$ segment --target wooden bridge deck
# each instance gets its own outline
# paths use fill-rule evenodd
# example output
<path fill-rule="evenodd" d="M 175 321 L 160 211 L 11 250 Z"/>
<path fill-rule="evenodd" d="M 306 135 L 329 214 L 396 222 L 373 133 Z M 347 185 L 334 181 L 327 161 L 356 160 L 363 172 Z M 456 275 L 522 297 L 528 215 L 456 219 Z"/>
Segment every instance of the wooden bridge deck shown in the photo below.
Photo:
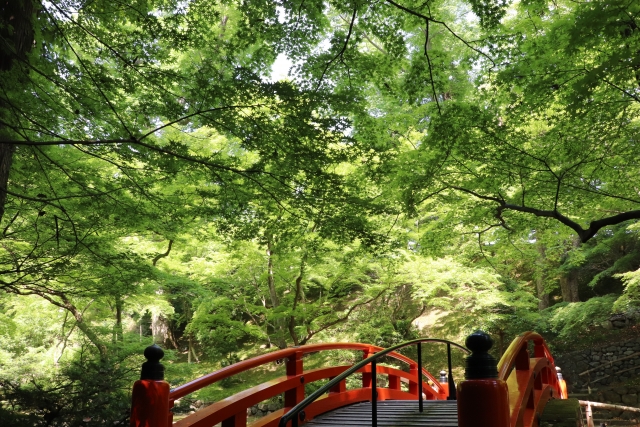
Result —
<path fill-rule="evenodd" d="M 388 400 L 377 402 L 377 418 L 378 426 L 395 427 L 457 427 L 458 425 L 456 401 L 431 400 L 424 402 L 423 413 L 418 412 L 418 401 L 398 401 Z M 319 416 L 309 422 L 304 426 L 313 427 L 342 426 L 372 426 L 371 402 L 363 402 L 343 407 Z"/>

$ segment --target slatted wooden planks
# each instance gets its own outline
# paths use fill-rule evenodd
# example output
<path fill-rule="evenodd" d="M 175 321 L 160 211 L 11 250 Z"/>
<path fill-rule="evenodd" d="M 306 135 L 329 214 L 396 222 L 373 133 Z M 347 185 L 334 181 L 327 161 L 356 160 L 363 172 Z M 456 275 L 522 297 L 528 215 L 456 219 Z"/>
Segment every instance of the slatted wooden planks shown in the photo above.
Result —
<path fill-rule="evenodd" d="M 458 427 L 457 401 L 424 401 L 423 413 L 418 412 L 418 401 L 397 401 L 389 400 L 377 402 L 377 425 L 383 427 Z M 305 426 L 312 427 L 345 426 L 371 426 L 372 417 L 370 401 L 347 406 L 319 416 L 305 424 Z"/>

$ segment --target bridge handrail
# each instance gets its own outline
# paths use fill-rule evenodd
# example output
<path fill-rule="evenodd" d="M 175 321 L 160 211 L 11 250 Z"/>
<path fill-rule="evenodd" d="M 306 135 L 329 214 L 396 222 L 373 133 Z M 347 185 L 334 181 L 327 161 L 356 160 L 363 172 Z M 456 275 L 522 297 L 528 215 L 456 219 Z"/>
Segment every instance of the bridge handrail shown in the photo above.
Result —
<path fill-rule="evenodd" d="M 383 356 L 387 355 L 399 349 L 415 344 L 420 344 L 428 342 L 439 342 L 454 346 L 462 350 L 467 353 L 470 353 L 468 349 L 454 342 L 448 340 L 431 338 L 421 338 L 402 343 L 380 351 L 367 358 L 362 360 L 332 379 L 325 385 L 314 392 L 307 397 L 282 416 L 279 423 L 279 427 L 285 427 L 289 421 L 294 420 L 294 426 L 297 426 L 297 418 L 299 413 L 304 409 L 347 377 Z M 422 396 L 422 389 L 420 384 L 418 394 Z M 429 373 L 420 366 L 423 372 Z M 436 380 L 435 384 L 439 384 Z"/>
<path fill-rule="evenodd" d="M 191 381 L 175 388 L 170 391 L 170 399 L 175 401 L 202 388 L 221 380 L 248 370 L 268 363 L 294 356 L 298 352 L 306 354 L 330 350 L 360 350 L 367 351 L 372 349 L 376 351 L 384 350 L 378 346 L 360 343 L 320 343 L 288 348 L 269 353 L 236 363 Z M 400 361 L 410 364 L 415 364 L 413 360 L 399 353 L 390 354 L 390 356 Z M 429 374 L 428 376 L 440 387 L 438 382 Z M 385 354 L 394 352 L 392 349 Z M 442 392 L 441 387 L 438 391 Z"/>
<path fill-rule="evenodd" d="M 536 424 L 536 418 L 540 415 L 549 399 L 556 398 L 567 399 L 566 384 L 558 373 L 554 360 L 542 336 L 534 332 L 526 332 L 515 338 L 501 358 L 498 364 L 498 378 L 507 382 L 509 389 L 510 427 L 528 427 Z M 530 355 L 528 344 L 531 340 L 534 344 L 534 355 Z"/>
<path fill-rule="evenodd" d="M 272 380 L 220 401 L 177 422 L 181 426 L 204 427 L 221 422 L 225 426 L 245 426 L 247 419 L 247 408 L 268 398 L 284 393 L 284 408 L 260 419 L 255 425 L 284 427 L 291 421 L 291 427 L 298 427 L 298 422 L 350 403 L 371 400 L 372 426 L 377 425 L 377 401 L 391 399 L 410 400 L 417 399 L 422 413 L 424 399 L 455 399 L 456 389 L 451 372 L 451 346 L 470 352 L 464 347 L 448 340 L 433 338 L 420 338 L 385 349 L 374 345 L 359 343 L 328 343 L 289 348 L 260 356 L 226 367 L 169 391 L 169 383 L 164 380 L 164 368 L 160 362 L 164 352 L 156 345 L 146 347 L 144 355 L 147 360 L 142 366 L 141 377 L 133 386 L 132 395 L 131 425 L 143 425 L 165 427 L 172 424 L 172 407 L 177 399 L 217 381 L 279 359 L 285 359 L 286 376 Z M 502 407 L 501 427 L 531 427 L 536 425 L 548 400 L 554 398 L 567 399 L 566 385 L 543 338 L 538 333 L 528 332 L 516 337 L 499 362 L 498 373 L 502 394 L 494 398 Z M 491 378 L 477 377 L 470 374 L 461 387 L 458 408 L 465 408 L 460 414 L 472 414 L 463 420 L 459 417 L 460 427 L 472 427 L 478 425 L 478 410 L 487 417 L 485 425 L 495 427 L 494 419 L 497 409 L 487 398 L 487 387 L 479 387 L 488 383 L 493 388 Z M 364 352 L 364 359 L 351 366 L 336 366 L 305 371 L 303 367 L 303 356 L 324 350 L 355 350 Z M 444 379 L 438 380 L 422 367 L 422 343 L 429 342 L 446 343 L 449 363 L 449 397 Z M 377 361 L 384 355 L 409 364 L 409 373 L 390 367 L 377 367 Z M 356 372 L 362 372 L 362 388 L 346 390 L 346 378 Z M 304 384 L 326 379 L 328 383 L 304 399 Z M 471 345 L 470 338 L 478 334 L 479 330 L 466 340 L 480 360 L 492 346 L 483 341 L 481 346 Z M 413 345 L 417 346 L 417 362 L 395 352 L 399 349 Z M 388 375 L 390 384 L 378 391 L 377 374 Z M 409 382 L 409 392 L 402 390 L 401 381 Z M 530 340 L 534 345 L 532 356 L 529 345 Z M 425 382 L 424 377 L 432 380 L 433 384 Z M 471 383 L 472 388 L 462 386 Z"/>
<path fill-rule="evenodd" d="M 544 357 L 548 359 L 551 364 L 555 366 L 554 358 L 552 356 L 542 336 L 538 333 L 529 331 L 520 335 L 513 340 L 502 356 L 498 364 L 498 378 L 506 381 L 510 374 L 516 364 L 517 357 L 523 345 L 524 345 L 530 341 L 533 341 L 536 348 L 536 357 Z M 537 353 L 540 349 L 543 353 Z"/>

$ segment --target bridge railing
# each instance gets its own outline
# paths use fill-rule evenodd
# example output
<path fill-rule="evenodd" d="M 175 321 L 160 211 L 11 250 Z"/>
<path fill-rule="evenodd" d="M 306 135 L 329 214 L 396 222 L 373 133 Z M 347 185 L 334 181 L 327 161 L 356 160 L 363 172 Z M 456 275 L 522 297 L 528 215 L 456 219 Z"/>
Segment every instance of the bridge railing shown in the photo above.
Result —
<path fill-rule="evenodd" d="M 352 365 L 333 366 L 304 371 L 303 358 L 307 354 L 330 350 L 354 350 L 363 352 L 363 359 L 367 360 L 372 355 L 383 351 L 381 347 L 358 343 L 325 343 L 283 349 L 231 365 L 180 386 L 170 391 L 162 385 L 162 375 L 144 379 L 144 368 L 142 378 L 134 386 L 131 427 L 209 427 L 222 422 L 222 427 L 244 427 L 247 423 L 247 409 L 270 398 L 284 394 L 284 408 L 268 415 L 253 423 L 251 427 L 276 426 L 282 416 L 305 399 L 305 384 L 321 380 L 331 380 L 324 397 L 316 401 L 305 410 L 309 417 L 343 406 L 348 402 L 368 401 L 371 397 L 371 389 L 377 389 L 375 378 L 379 373 L 388 377 L 388 387 L 378 390 L 378 399 L 419 400 L 424 394 L 426 399 L 447 399 L 450 393 L 455 393 L 455 386 L 441 383 L 418 363 L 390 348 L 385 355 L 408 365 L 408 372 L 388 366 L 377 366 L 373 370 L 369 363 L 358 363 L 354 370 Z M 254 368 L 285 360 L 286 375 L 248 389 L 206 407 L 174 423 L 171 410 L 177 400 L 217 382 Z M 347 390 L 345 378 L 339 376 L 349 370 L 362 373 L 362 388 Z M 154 346 L 155 361 L 145 362 L 162 366 L 159 362 L 162 356 L 160 347 Z M 152 390 L 167 390 L 154 396 L 148 395 Z M 402 383 L 408 384 L 408 391 L 403 390 Z"/>
<path fill-rule="evenodd" d="M 559 374 L 554 360 L 544 340 L 539 334 L 532 332 L 527 332 L 514 339 L 498 363 L 498 378 L 506 381 L 509 393 L 510 427 L 527 427 L 539 425 L 539 418 L 548 400 L 552 398 L 567 398 L 566 384 Z M 532 354 L 530 347 L 532 343 L 533 347 Z"/>
<path fill-rule="evenodd" d="M 297 426 L 299 422 L 309 420 L 322 413 L 353 403 L 371 400 L 373 426 L 376 422 L 376 402 L 382 400 L 417 400 L 421 412 L 424 400 L 455 399 L 456 389 L 451 373 L 451 346 L 456 347 L 468 352 L 466 348 L 446 340 L 423 338 L 385 349 L 367 344 L 353 343 L 333 343 L 309 345 L 281 350 L 231 365 L 172 390 L 163 379 L 162 350 L 155 345 L 144 350 L 148 361 L 143 364 L 141 379 L 133 385 L 131 427 L 203 427 L 208 427 L 221 423 L 223 427 L 245 427 L 247 423 L 247 408 L 277 395 L 284 394 L 284 408 L 259 419 L 250 426 L 255 427 Z M 539 417 L 550 398 L 567 398 L 566 386 L 544 341 L 539 334 L 528 332 L 515 338 L 496 367 L 496 361 L 488 352 L 492 345 L 491 338 L 480 330 L 466 338 L 466 346 L 474 352 L 466 359 L 465 380 L 459 385 L 458 418 L 460 427 L 539 427 Z M 175 401 L 218 381 L 277 360 L 285 360 L 286 375 L 243 391 L 192 414 L 174 424 L 171 411 Z M 447 343 L 449 366 L 448 384 L 441 383 L 422 367 L 422 345 L 425 341 Z M 303 356 L 326 350 L 358 350 L 363 352 L 363 360 L 352 365 L 324 367 L 305 371 L 303 367 Z M 409 372 L 387 366 L 379 366 L 378 361 L 384 355 L 408 364 Z M 362 387 L 347 390 L 345 378 L 357 372 L 362 373 Z M 326 379 L 330 381 L 305 399 L 305 384 Z M 411 345 L 417 345 L 418 361 L 414 361 L 395 351 Z M 387 375 L 388 386 L 382 388 L 378 386 L 377 375 Z M 408 383 L 408 390 L 403 389 L 401 382 Z"/>
<path fill-rule="evenodd" d="M 334 378 L 325 385 L 311 394 L 281 417 L 278 427 L 286 427 L 290 421 L 292 427 L 298 427 L 298 420 L 305 421 L 308 416 L 305 409 L 313 404 L 319 398 L 352 374 L 368 368 L 370 375 L 370 400 L 372 404 L 372 427 L 377 427 L 377 408 L 376 401 L 385 400 L 385 396 L 377 391 L 377 373 L 384 373 L 384 369 L 377 366 L 378 359 L 393 354 L 396 350 L 413 345 L 417 346 L 417 371 L 418 377 L 415 385 L 422 384 L 417 393 L 419 412 L 423 412 L 423 391 L 430 388 L 428 384 L 423 383 L 423 372 L 427 373 L 431 381 L 436 380 L 422 368 L 422 357 L 421 344 L 431 342 L 446 343 L 448 352 L 449 383 L 448 385 L 449 393 L 447 397 L 455 399 L 455 388 L 451 372 L 451 349 L 452 345 L 468 353 L 466 348 L 448 340 L 426 338 L 422 338 L 403 343 L 377 352 L 361 361 Z"/>

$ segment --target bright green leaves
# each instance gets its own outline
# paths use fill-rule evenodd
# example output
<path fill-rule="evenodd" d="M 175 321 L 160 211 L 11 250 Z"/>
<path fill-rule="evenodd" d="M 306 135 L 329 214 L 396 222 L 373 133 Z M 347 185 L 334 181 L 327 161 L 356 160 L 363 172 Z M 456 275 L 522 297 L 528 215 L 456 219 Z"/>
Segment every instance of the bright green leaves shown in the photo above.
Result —
<path fill-rule="evenodd" d="M 484 29 L 492 29 L 498 26 L 502 18 L 504 17 L 511 2 L 508 0 L 470 0 L 471 7 L 474 13 L 479 17 L 481 25 Z"/>
<path fill-rule="evenodd" d="M 530 19 L 509 19 L 504 37 L 508 37 L 515 32 L 520 35 L 515 48 L 502 50 L 501 54 L 508 54 L 503 59 L 508 62 L 503 73 L 506 85 L 523 87 L 527 96 L 523 101 L 529 109 L 544 108 L 555 99 L 565 103 L 570 111 L 577 112 L 587 111 L 599 102 L 616 102 L 607 107 L 613 109 L 623 108 L 624 101 L 633 101 L 638 87 L 635 78 L 637 59 L 636 51 L 640 34 L 628 18 L 638 12 L 636 4 L 625 2 L 589 3 L 575 5 L 564 4 L 544 12 L 548 14 L 548 19 L 537 19 L 531 5 L 523 5 L 522 13 L 527 13 Z"/>
<path fill-rule="evenodd" d="M 624 281 L 625 288 L 624 293 L 615 303 L 614 306 L 615 311 L 620 312 L 627 312 L 636 309 L 640 304 L 640 270 L 634 270 L 617 276 Z"/>
<path fill-rule="evenodd" d="M 264 333 L 258 326 L 245 323 L 242 319 L 242 313 L 239 309 L 236 302 L 224 297 L 219 297 L 212 299 L 207 299 L 197 306 L 186 332 L 193 333 L 206 350 L 207 354 L 216 357 L 228 357 L 230 353 L 236 352 L 241 344 L 249 339 L 257 340 L 264 337 Z"/>
<path fill-rule="evenodd" d="M 490 329 L 508 329 L 510 322 L 519 317 L 525 316 L 535 309 L 536 299 L 519 283 L 504 283 L 506 279 L 493 272 L 481 268 L 466 266 L 451 257 L 436 259 L 416 259 L 407 267 L 412 273 L 414 297 L 424 302 L 428 308 L 447 313 L 447 322 L 449 327 L 454 327 L 457 331 L 474 329 L 481 325 Z"/>
<path fill-rule="evenodd" d="M 589 331 L 590 328 L 597 326 L 602 322 L 609 319 L 611 313 L 616 299 L 616 295 L 607 295 L 605 296 L 592 298 L 586 302 L 576 303 L 562 303 L 554 306 L 546 311 L 543 316 L 548 324 L 551 331 L 558 335 L 559 339 L 569 339 L 577 334 L 583 334 Z"/>
<path fill-rule="evenodd" d="M 340 2 L 336 1 L 134 1 L 124 6 L 99 0 L 77 9 L 75 1 L 47 3 L 38 18 L 37 47 L 29 59 L 0 80 L 0 136 L 18 146 L 12 167 L 0 255 L 4 290 L 33 293 L 62 307 L 100 345 L 112 330 L 143 326 L 145 318 L 171 323 L 178 345 L 201 346 L 216 356 L 239 352 L 245 343 L 299 344 L 339 330 L 342 324 L 365 324 L 361 336 L 389 344 L 413 336 L 412 320 L 428 309 L 457 311 L 452 328 L 483 324 L 501 333 L 528 325 L 538 296 L 558 296 L 557 283 L 575 273 L 582 286 L 592 280 L 594 292 L 635 266 L 637 250 L 616 251 L 627 235 L 599 236 L 580 253 L 568 232 L 588 227 L 590 221 L 636 209 L 640 176 L 636 166 L 638 125 L 638 31 L 630 17 L 638 13 L 636 4 L 610 3 L 471 1 Z M 271 82 L 270 69 L 278 54 L 294 63 L 289 80 Z M 635 304 L 634 277 L 628 276 L 629 304 Z M 2 318 L 0 322 L 11 335 L 16 323 Z M 424 260 L 423 253 L 449 258 Z M 586 272 L 591 260 L 601 267 Z"/>

